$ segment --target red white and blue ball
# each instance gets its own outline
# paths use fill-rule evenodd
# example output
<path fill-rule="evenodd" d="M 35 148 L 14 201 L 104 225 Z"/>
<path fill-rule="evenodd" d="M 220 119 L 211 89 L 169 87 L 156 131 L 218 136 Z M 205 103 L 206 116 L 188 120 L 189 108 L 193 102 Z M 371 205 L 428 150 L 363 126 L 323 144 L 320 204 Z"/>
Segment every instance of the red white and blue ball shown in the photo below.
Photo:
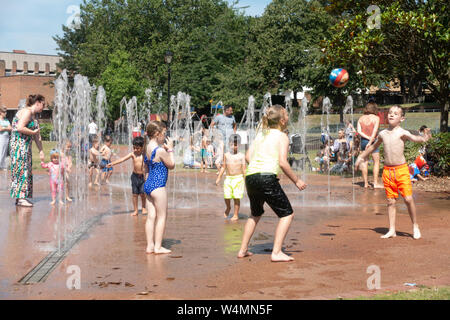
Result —
<path fill-rule="evenodd" d="M 335 68 L 337 69 L 333 69 L 329 77 L 329 79 L 331 83 L 334 87 L 340 88 L 344 87 L 347 83 L 349 79 L 349 75 L 347 71 L 345 69 L 339 68 Z"/>

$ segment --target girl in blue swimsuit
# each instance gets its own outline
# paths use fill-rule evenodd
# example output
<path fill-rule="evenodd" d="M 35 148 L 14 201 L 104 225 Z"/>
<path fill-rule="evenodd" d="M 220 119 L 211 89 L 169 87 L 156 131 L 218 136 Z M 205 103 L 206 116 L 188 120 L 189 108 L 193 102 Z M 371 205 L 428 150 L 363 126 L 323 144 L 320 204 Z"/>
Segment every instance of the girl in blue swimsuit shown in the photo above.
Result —
<path fill-rule="evenodd" d="M 173 152 L 173 142 L 170 138 L 165 145 L 165 141 L 166 129 L 163 123 L 158 121 L 151 121 L 148 125 L 146 129 L 147 136 L 149 140 L 145 150 L 145 161 L 148 177 L 144 185 L 144 189 L 147 198 L 146 203 L 148 210 L 148 216 L 145 228 L 146 230 L 147 244 L 146 254 L 154 253 L 159 254 L 171 253 L 171 250 L 162 247 L 162 243 L 167 215 L 167 206 L 168 206 L 166 185 L 168 177 L 168 169 L 175 169 L 175 164 Z"/>

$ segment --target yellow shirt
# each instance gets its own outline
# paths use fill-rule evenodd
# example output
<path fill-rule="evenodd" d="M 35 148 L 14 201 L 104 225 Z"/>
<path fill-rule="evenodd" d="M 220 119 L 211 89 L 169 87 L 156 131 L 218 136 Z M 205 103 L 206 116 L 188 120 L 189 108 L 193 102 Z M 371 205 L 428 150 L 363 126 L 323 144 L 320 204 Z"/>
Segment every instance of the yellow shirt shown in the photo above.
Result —
<path fill-rule="evenodd" d="M 281 171 L 279 164 L 279 146 L 281 138 L 284 133 L 277 129 L 271 129 L 267 130 L 263 130 L 258 133 L 253 143 L 253 153 L 246 171 L 246 176 L 258 173 L 271 173 L 278 175 Z"/>

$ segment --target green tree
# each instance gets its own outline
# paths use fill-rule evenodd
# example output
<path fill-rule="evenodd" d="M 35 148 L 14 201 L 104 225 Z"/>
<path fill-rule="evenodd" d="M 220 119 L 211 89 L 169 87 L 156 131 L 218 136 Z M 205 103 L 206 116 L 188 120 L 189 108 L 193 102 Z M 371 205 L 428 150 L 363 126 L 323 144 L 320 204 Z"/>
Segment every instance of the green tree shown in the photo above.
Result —
<path fill-rule="evenodd" d="M 129 61 L 130 56 L 125 50 L 117 50 L 108 56 L 109 63 L 97 82 L 97 85 L 102 85 L 106 92 L 108 105 L 107 112 L 109 119 L 112 120 L 119 118 L 120 108 L 120 102 L 124 96 L 130 99 L 134 96 L 136 96 L 138 100 L 144 100 L 146 83 L 138 69 Z"/>
<path fill-rule="evenodd" d="M 244 50 L 245 29 L 247 25 L 247 18 L 229 6 L 228 2 L 220 0 L 85 0 L 81 7 L 81 29 L 72 29 L 63 27 L 64 36 L 55 38 L 64 59 L 60 67 L 88 76 L 93 83 L 97 82 L 111 63 L 109 54 L 119 49 L 128 53 L 130 62 L 155 90 L 161 92 L 167 97 L 167 66 L 164 62 L 164 53 L 169 49 L 174 52 L 172 67 L 171 95 L 181 90 L 191 95 L 192 106 L 199 107 L 206 105 L 215 92 L 220 89 L 220 75 L 243 58 Z"/>
<path fill-rule="evenodd" d="M 402 82 L 402 92 L 406 94 L 405 86 L 409 87 L 408 94 L 415 95 L 419 86 L 423 83 L 428 87 L 441 106 L 441 119 L 440 130 L 445 133 L 448 129 L 449 89 L 450 63 L 448 55 L 450 47 L 450 37 L 448 9 L 448 2 L 435 0 L 423 1 L 411 1 L 406 0 L 388 1 L 383 0 L 378 3 L 380 9 L 380 29 L 372 29 L 368 27 L 368 19 L 373 14 L 366 11 L 370 4 L 370 1 L 330 1 L 328 9 L 332 12 L 341 14 L 341 19 L 332 29 L 332 35 L 324 46 L 327 58 L 324 63 L 338 63 L 350 65 L 363 72 L 363 77 L 367 84 L 377 84 L 366 77 L 373 73 L 383 76 L 386 81 L 398 77 Z"/>

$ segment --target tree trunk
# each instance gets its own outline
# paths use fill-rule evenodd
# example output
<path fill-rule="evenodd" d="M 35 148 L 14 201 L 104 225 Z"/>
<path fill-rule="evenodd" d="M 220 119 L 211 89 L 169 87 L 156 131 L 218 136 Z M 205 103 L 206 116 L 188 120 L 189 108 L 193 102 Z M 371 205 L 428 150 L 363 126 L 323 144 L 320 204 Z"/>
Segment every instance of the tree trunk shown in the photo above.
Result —
<path fill-rule="evenodd" d="M 447 98 L 446 100 L 442 101 L 441 102 L 441 110 L 440 127 L 440 131 L 441 133 L 446 132 L 448 132 L 448 125 L 449 107 L 449 102 Z"/>

